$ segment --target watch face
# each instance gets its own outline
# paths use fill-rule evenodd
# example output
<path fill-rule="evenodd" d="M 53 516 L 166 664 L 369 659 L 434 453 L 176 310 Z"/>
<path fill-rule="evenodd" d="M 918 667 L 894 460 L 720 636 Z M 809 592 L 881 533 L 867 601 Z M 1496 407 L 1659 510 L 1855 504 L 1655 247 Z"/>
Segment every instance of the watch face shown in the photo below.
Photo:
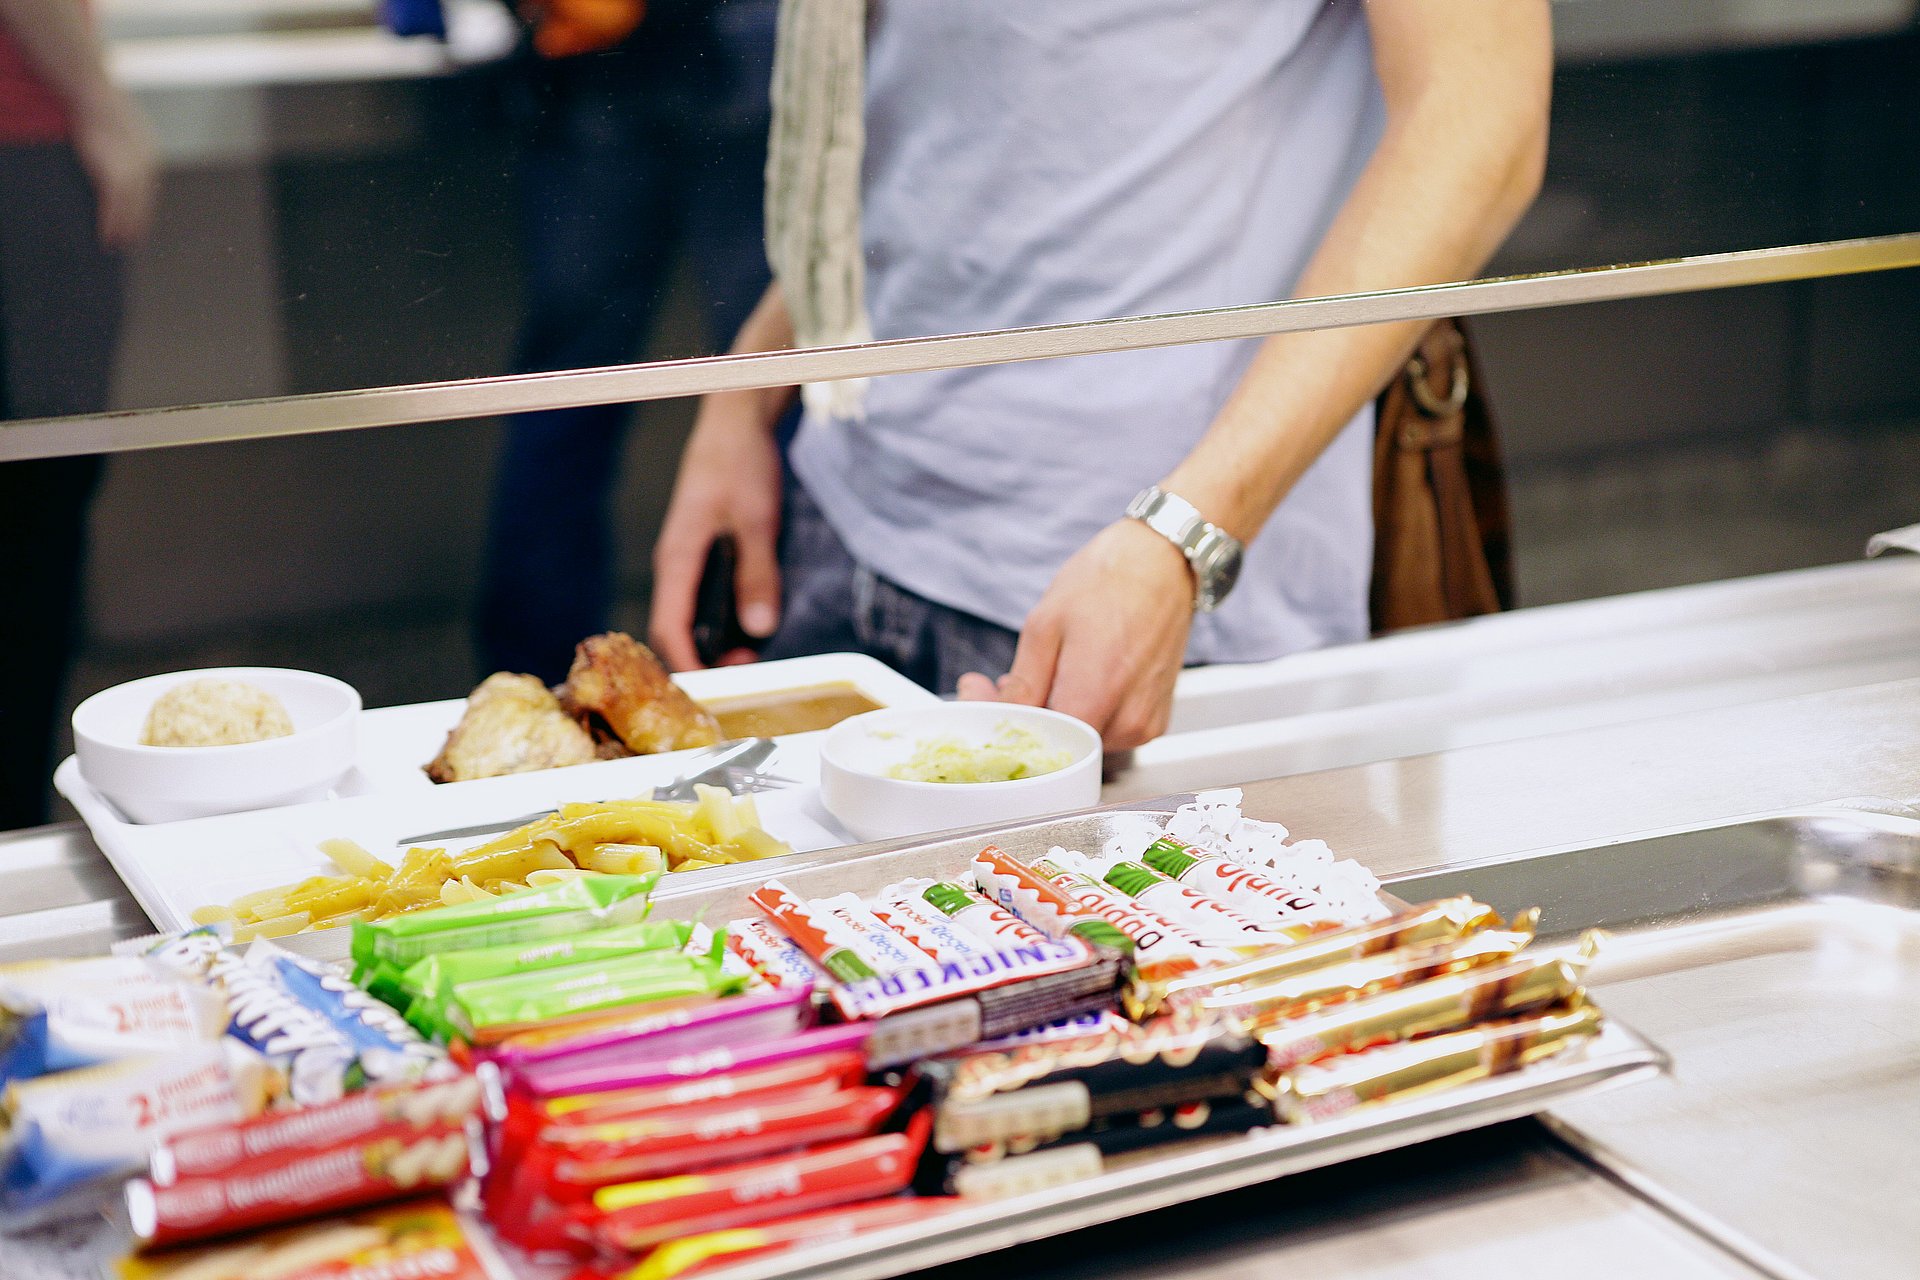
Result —
<path fill-rule="evenodd" d="M 1198 605 L 1202 611 L 1209 611 L 1217 607 L 1229 594 L 1237 581 L 1243 562 L 1243 549 L 1238 543 L 1230 540 L 1221 540 L 1208 549 L 1202 562 L 1195 565 L 1197 579 L 1199 584 Z"/>

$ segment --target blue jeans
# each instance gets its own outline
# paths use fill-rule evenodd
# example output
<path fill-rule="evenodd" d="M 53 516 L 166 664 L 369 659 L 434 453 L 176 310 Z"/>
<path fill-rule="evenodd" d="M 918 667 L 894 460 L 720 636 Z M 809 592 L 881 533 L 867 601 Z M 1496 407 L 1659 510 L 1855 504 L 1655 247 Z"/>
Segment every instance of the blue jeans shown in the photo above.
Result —
<path fill-rule="evenodd" d="M 1010 669 L 1019 635 L 1015 631 L 928 600 L 876 575 L 855 560 L 806 490 L 791 480 L 786 488 L 780 556 L 783 593 L 781 626 L 762 652 L 763 659 L 787 658 L 826 652 L 857 652 L 871 655 L 935 693 L 951 696 L 961 675 L 974 670 L 996 678 Z"/>
<path fill-rule="evenodd" d="M 775 7 L 771 0 L 731 0 L 703 24 L 657 25 L 650 16 L 626 49 L 528 65 L 526 84 L 532 116 L 520 167 L 527 310 L 516 365 L 523 373 L 619 364 L 638 358 L 682 248 L 695 265 L 708 347 L 724 349 L 765 289 L 769 278 L 761 223 L 768 83 Z M 521 415 L 509 420 L 497 469 L 483 569 L 476 637 L 484 669 L 532 673 L 552 683 L 565 676 L 576 642 L 608 626 L 616 577 L 613 500 L 631 406 L 605 405 Z"/>

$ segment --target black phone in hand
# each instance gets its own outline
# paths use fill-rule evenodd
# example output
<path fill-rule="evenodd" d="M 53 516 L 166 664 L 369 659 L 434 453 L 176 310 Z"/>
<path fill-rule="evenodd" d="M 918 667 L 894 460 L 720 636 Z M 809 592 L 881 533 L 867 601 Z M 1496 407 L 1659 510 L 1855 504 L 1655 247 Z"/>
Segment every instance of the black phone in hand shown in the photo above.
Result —
<path fill-rule="evenodd" d="M 745 633 L 739 622 L 735 584 L 737 557 L 735 543 L 730 536 L 721 536 L 710 547 L 697 592 L 692 630 L 692 637 L 696 653 L 702 664 L 711 665 L 726 654 L 742 648 L 757 652 L 765 641 Z"/>

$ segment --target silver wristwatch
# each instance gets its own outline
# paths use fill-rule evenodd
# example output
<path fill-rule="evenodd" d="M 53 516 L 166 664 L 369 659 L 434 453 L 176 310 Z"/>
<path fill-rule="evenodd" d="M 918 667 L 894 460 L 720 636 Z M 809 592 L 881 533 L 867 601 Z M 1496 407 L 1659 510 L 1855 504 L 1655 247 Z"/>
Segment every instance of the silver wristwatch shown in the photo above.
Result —
<path fill-rule="evenodd" d="M 1221 528 L 1206 521 L 1192 503 L 1152 485 L 1132 498 L 1125 513 L 1169 540 L 1186 557 L 1195 577 L 1194 609 L 1198 612 L 1209 612 L 1217 608 L 1233 588 L 1241 570 L 1244 547 L 1239 540 Z"/>

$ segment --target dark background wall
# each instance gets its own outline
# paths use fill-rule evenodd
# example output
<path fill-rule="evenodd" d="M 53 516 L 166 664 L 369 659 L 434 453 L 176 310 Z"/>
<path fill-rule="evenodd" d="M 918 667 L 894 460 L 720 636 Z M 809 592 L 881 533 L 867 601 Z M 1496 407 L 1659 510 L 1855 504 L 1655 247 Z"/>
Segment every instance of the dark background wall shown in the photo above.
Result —
<path fill-rule="evenodd" d="M 1522 602 L 1532 604 L 1848 559 L 1872 530 L 1920 518 L 1920 387 L 1907 355 L 1920 328 L 1920 272 L 1485 317 L 1476 327 L 1512 461 Z M 504 368 L 517 308 L 507 135 L 488 76 L 429 84 L 274 91 L 261 99 L 259 127 L 274 160 L 204 158 L 169 173 L 155 246 L 140 270 L 120 384 L 127 404 L 306 391 L 495 372 Z M 475 676 L 463 636 L 496 431 L 489 423 L 456 423 L 116 458 L 97 512 L 91 643 L 75 681 L 75 697 L 136 673 L 215 661 L 281 662 L 335 671 L 363 687 L 371 704 L 460 694 Z M 1817 46 L 1567 64 L 1559 73 L 1547 191 L 1493 269 L 1525 271 L 1920 229 L 1920 37 L 1910 34 Z M 643 407 L 623 480 L 630 623 L 643 616 L 646 557 L 690 411 L 676 404 Z M 650 353 L 681 356 L 708 348 L 682 305 L 673 307 Z"/>

